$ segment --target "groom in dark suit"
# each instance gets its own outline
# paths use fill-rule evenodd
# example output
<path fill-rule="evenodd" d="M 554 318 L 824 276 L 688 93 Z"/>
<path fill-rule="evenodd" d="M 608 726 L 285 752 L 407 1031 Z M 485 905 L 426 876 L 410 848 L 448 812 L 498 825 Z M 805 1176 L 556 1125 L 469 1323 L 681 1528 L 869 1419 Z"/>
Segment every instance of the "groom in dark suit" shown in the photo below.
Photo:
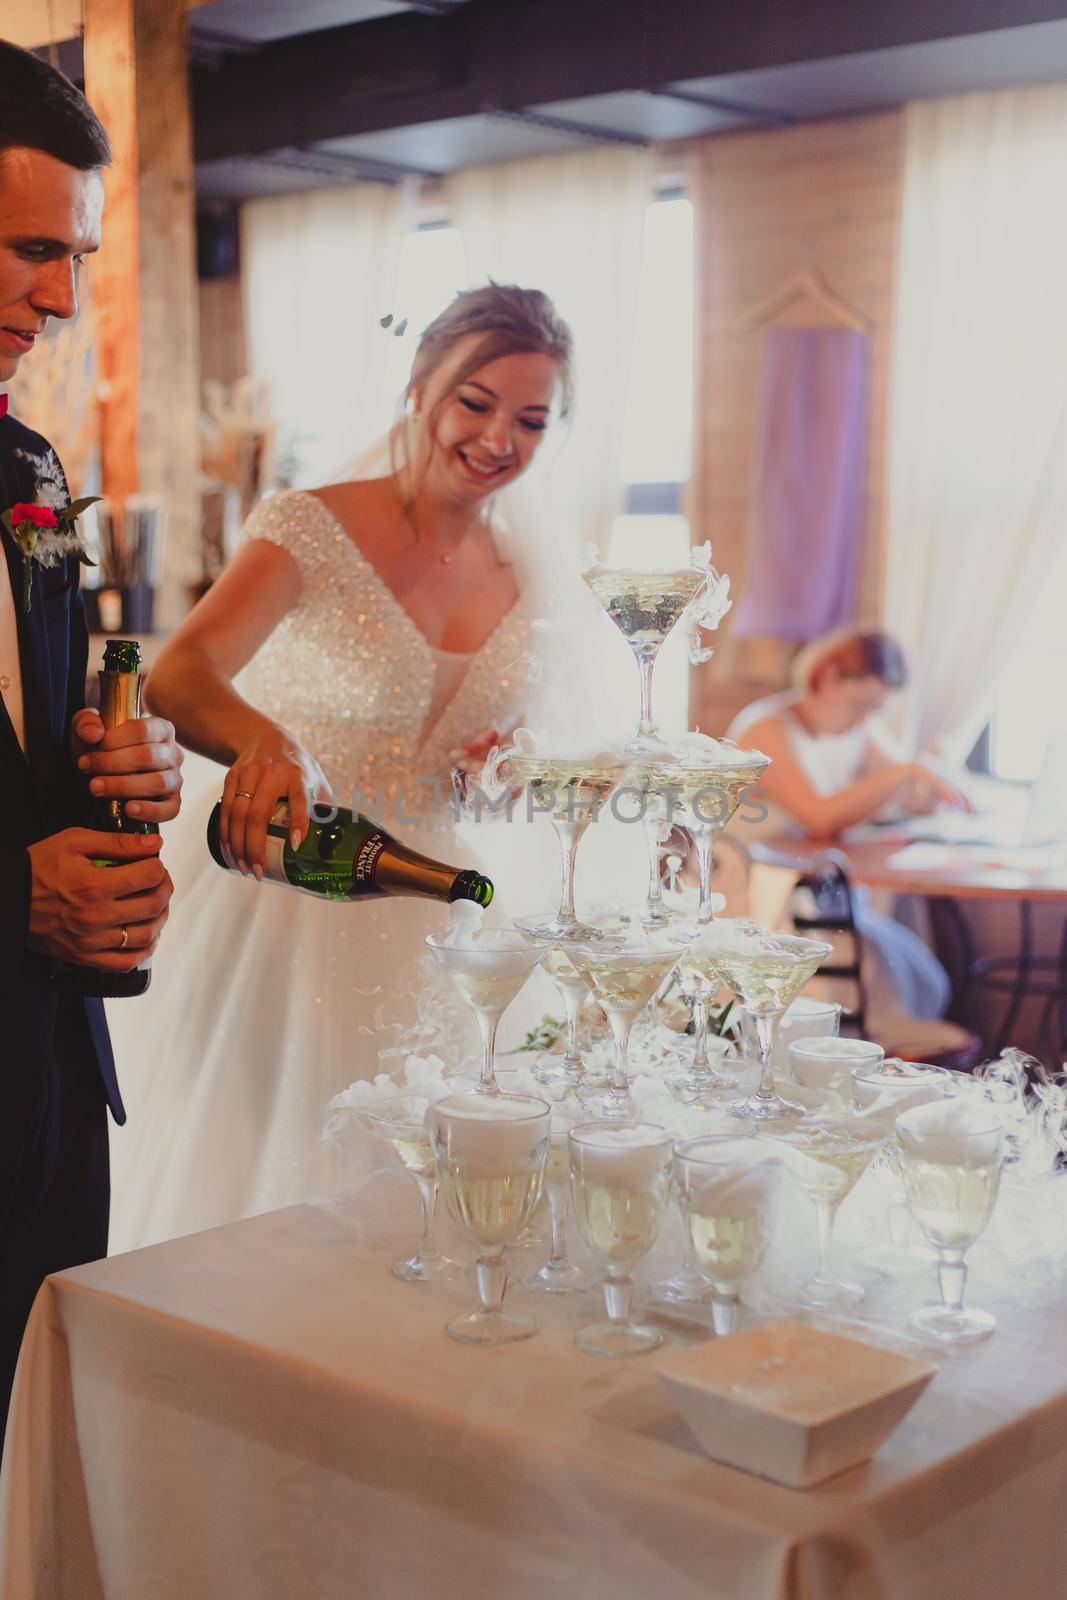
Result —
<path fill-rule="evenodd" d="M 26 1317 L 44 1275 L 106 1254 L 109 1189 L 106 1106 L 120 1124 L 124 1117 L 101 1001 L 63 989 L 62 963 L 124 972 L 151 957 L 165 920 L 173 885 L 159 857 L 159 833 L 116 835 L 91 831 L 91 797 L 123 799 L 140 818 L 158 823 L 177 815 L 181 759 L 170 723 L 146 717 L 106 733 L 96 712 L 84 709 L 88 640 L 76 556 L 65 555 L 52 567 L 33 565 L 30 610 L 22 602 L 22 556 L 6 529 L 0 528 L 0 1092 L 0 1434 Z M 0 40 L 0 385 L 11 379 L 51 317 L 70 318 L 77 310 L 77 277 L 83 259 L 98 248 L 103 197 L 101 170 L 111 159 L 106 133 L 82 96 L 63 76 L 35 57 Z M 61 471 L 46 441 L 12 418 L 0 393 L 0 512 L 67 494 Z M 102 855 L 118 863 L 104 871 L 91 862 Z"/>

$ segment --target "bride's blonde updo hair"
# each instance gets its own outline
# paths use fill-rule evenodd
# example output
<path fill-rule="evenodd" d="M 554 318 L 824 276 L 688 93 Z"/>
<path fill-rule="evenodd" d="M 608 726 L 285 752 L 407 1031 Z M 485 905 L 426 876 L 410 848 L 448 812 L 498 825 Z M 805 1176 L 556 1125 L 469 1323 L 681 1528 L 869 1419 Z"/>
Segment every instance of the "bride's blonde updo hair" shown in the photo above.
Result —
<path fill-rule="evenodd" d="M 801 649 L 793 664 L 793 679 L 796 687 L 806 693 L 817 691 L 820 678 L 828 668 L 833 668 L 843 679 L 873 677 L 889 689 L 903 688 L 908 682 L 907 662 L 900 645 L 888 634 L 875 630 L 842 629 L 822 636 L 810 642 Z"/>
<path fill-rule="evenodd" d="M 470 353 L 451 376 L 448 388 L 438 405 L 481 368 L 499 358 L 515 354 L 543 354 L 558 362 L 560 375 L 561 415 L 567 416 L 573 399 L 572 369 L 573 342 L 570 330 L 544 291 L 490 282 L 486 286 L 458 292 L 446 308 L 425 328 L 419 340 L 404 400 L 410 400 L 413 390 L 427 383 L 444 365 L 460 343 L 473 336 L 479 336 Z"/>

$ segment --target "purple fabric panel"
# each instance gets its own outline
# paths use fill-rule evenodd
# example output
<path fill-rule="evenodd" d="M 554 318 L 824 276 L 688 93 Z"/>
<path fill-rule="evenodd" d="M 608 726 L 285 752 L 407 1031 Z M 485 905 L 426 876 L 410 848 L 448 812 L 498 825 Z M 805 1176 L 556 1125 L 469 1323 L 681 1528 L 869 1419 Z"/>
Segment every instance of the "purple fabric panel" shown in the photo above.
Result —
<path fill-rule="evenodd" d="M 770 635 L 799 642 L 854 621 L 861 549 L 867 408 L 868 348 L 864 335 L 851 329 L 771 329 L 766 336 L 760 397 L 754 435 L 746 586 L 732 630 L 739 636 Z"/>

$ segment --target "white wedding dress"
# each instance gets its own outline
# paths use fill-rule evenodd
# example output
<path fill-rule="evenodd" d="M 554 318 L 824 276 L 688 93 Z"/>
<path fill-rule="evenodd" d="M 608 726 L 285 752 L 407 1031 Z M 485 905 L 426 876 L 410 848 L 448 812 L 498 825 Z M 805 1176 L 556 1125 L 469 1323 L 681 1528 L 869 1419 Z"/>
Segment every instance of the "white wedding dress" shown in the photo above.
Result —
<path fill-rule="evenodd" d="M 331 1192 L 343 1177 L 321 1137 L 327 1101 L 354 1079 L 377 1074 L 381 1049 L 416 1040 L 425 934 L 448 926 L 448 908 L 413 899 L 375 899 L 355 906 L 326 903 L 221 870 L 208 855 L 204 831 L 225 774 L 214 766 L 207 789 L 187 795 L 181 816 L 166 832 L 165 856 L 176 886 L 171 915 L 145 998 L 111 1003 L 108 1012 L 129 1122 L 112 1137 L 112 1252 L 125 1250 Z M 319 759 L 340 805 L 357 804 L 417 851 L 489 873 L 497 886 L 497 908 L 505 917 L 552 902 L 558 881 L 558 855 L 547 823 L 454 822 L 448 807 L 418 823 L 409 818 L 432 809 L 434 782 L 446 802 L 455 750 L 489 727 L 508 728 L 523 708 L 528 625 L 521 600 L 469 659 L 435 651 L 318 497 L 294 491 L 262 503 L 251 516 L 243 537 L 269 540 L 291 551 L 302 573 L 302 596 L 240 676 L 241 693 L 293 732 Z"/>

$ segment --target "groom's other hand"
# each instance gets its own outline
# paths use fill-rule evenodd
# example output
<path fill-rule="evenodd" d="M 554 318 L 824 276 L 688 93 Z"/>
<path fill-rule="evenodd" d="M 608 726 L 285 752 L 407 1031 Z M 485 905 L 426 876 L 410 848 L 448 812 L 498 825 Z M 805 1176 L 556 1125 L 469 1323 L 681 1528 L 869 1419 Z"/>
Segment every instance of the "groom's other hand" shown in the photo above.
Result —
<path fill-rule="evenodd" d="M 114 834 L 71 827 L 28 847 L 31 866 L 31 897 L 28 944 L 34 950 L 66 962 L 118 972 L 130 971 L 153 954 L 164 926 L 173 889 L 172 881 L 159 856 L 161 841 L 159 834 Z M 117 863 L 104 869 L 93 865 L 93 857 Z"/>
<path fill-rule="evenodd" d="M 129 817 L 157 824 L 174 819 L 180 808 L 182 752 L 176 741 L 173 724 L 156 716 L 133 719 L 107 731 L 97 711 L 87 708 L 79 711 L 73 720 L 74 753 L 79 770 L 90 778 L 90 793 L 103 800 L 122 799 Z"/>

